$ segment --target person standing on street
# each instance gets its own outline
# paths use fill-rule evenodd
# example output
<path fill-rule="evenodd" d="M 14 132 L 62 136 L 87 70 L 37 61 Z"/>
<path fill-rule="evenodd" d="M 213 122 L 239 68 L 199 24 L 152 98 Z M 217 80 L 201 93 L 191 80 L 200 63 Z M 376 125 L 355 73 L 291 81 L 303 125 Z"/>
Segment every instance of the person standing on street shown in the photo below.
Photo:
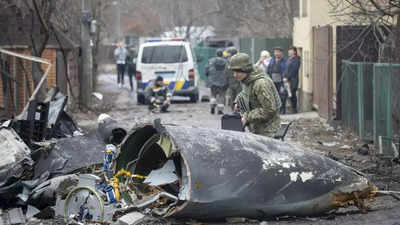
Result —
<path fill-rule="evenodd" d="M 286 63 L 286 66 L 283 75 L 283 82 L 289 87 L 290 91 L 290 95 L 288 96 L 291 102 L 292 110 L 293 113 L 297 113 L 297 92 L 299 80 L 299 69 L 301 64 L 301 60 L 299 56 L 297 54 L 297 49 L 296 47 L 293 47 L 289 48 L 288 53 L 289 57 Z M 286 106 L 286 98 L 283 102 L 282 107 L 285 108 Z"/>
<path fill-rule="evenodd" d="M 227 70 L 228 84 L 228 88 L 227 93 L 228 99 L 228 103 L 232 110 L 234 110 L 234 101 L 239 93 L 242 91 L 241 82 L 234 78 L 233 73 L 234 72 L 229 69 Z M 228 63 L 229 63 L 231 58 L 238 53 L 238 50 L 234 47 L 230 47 L 225 50 L 227 58 Z"/>
<path fill-rule="evenodd" d="M 131 48 L 129 48 L 127 57 L 126 58 L 126 62 L 128 69 L 127 67 L 128 77 L 129 75 L 130 89 L 132 93 L 134 89 L 133 84 L 133 77 L 137 78 L 136 77 L 136 55 L 135 50 L 132 46 Z"/>
<path fill-rule="evenodd" d="M 271 57 L 269 52 L 265 50 L 263 50 L 260 54 L 260 58 L 256 64 L 256 66 L 260 67 L 264 72 L 266 75 L 267 73 L 268 66 L 271 60 Z"/>
<path fill-rule="evenodd" d="M 125 47 L 123 42 L 121 42 L 117 45 L 119 46 L 114 50 L 114 56 L 117 68 L 117 82 L 120 88 L 124 85 L 124 78 L 125 68 L 126 58 L 128 54 L 128 52 Z"/>
<path fill-rule="evenodd" d="M 284 102 L 286 101 L 286 96 L 287 94 L 284 87 L 283 82 L 283 73 L 285 69 L 286 64 L 286 60 L 283 56 L 283 51 L 281 47 L 278 47 L 274 48 L 274 56 L 271 60 L 267 70 L 268 74 L 274 83 L 276 88 L 279 93 L 281 97 L 281 101 Z M 280 110 L 281 114 L 285 114 L 286 110 L 283 106 Z"/>
<path fill-rule="evenodd" d="M 280 126 L 280 119 L 279 110 L 281 103 L 279 95 L 272 80 L 258 67 L 254 67 L 249 56 L 244 53 L 240 53 L 232 57 L 230 64 L 230 68 L 233 72 L 235 78 L 243 84 L 243 90 L 237 97 L 235 101 L 235 111 L 239 111 L 239 106 L 242 117 L 242 122 L 243 126 L 248 126 L 250 132 L 267 137 L 273 137 Z"/>
<path fill-rule="evenodd" d="M 215 114 L 215 110 L 217 107 L 218 114 L 223 114 L 225 104 L 226 96 L 225 97 L 228 84 L 227 75 L 227 60 L 223 56 L 223 52 L 220 48 L 216 52 L 216 57 L 211 58 L 208 63 L 205 69 L 205 73 L 208 78 L 207 87 L 209 87 L 211 90 L 212 99 L 210 100 L 211 106 L 211 114 Z"/>

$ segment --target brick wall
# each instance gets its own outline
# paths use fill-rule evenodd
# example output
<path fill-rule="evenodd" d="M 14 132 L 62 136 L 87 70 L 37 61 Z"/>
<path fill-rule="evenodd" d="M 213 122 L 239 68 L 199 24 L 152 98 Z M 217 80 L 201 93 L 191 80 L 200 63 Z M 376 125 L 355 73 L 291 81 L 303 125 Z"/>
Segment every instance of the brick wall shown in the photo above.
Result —
<path fill-rule="evenodd" d="M 13 114 L 16 115 L 21 112 L 24 107 L 29 99 L 34 89 L 32 77 L 32 63 L 31 61 L 18 58 L 10 56 L 8 56 L 7 60 L 10 66 L 10 74 L 17 82 L 11 82 L 11 90 L 7 96 L 10 102 L 8 111 Z M 56 49 L 46 49 L 43 53 L 42 57 L 47 59 L 51 61 L 52 66 L 47 77 L 47 88 L 51 88 L 56 86 L 57 79 L 56 74 Z M 0 80 L 0 106 L 5 107 L 3 100 L 3 88 L 1 78 Z M 25 49 L 21 49 L 17 50 L 13 49 L 11 51 L 28 55 L 32 55 L 30 51 Z M 42 64 L 43 71 L 46 71 L 48 65 Z M 30 89 L 26 88 L 30 85 Z"/>

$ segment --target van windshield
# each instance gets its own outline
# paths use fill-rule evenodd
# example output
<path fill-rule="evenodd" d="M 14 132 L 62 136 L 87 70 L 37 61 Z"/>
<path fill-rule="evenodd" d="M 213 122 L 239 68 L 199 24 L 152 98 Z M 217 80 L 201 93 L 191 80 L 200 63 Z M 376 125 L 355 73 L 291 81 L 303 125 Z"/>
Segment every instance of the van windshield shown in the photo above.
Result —
<path fill-rule="evenodd" d="M 150 46 L 148 47 L 144 47 L 143 50 L 142 59 L 142 63 L 148 64 L 165 63 L 175 63 L 184 62 L 188 61 L 188 59 L 186 51 L 184 47 L 185 46 Z"/>

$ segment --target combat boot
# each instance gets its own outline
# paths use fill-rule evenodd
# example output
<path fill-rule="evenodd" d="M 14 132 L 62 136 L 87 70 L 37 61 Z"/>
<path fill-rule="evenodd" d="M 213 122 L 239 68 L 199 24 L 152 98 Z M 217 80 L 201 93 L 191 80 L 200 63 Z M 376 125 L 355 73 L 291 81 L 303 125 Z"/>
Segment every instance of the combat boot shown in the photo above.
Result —
<path fill-rule="evenodd" d="M 224 106 L 225 105 L 219 104 L 217 106 L 218 111 L 217 109 L 218 113 L 218 115 L 223 115 L 224 113 L 223 114 Z"/>

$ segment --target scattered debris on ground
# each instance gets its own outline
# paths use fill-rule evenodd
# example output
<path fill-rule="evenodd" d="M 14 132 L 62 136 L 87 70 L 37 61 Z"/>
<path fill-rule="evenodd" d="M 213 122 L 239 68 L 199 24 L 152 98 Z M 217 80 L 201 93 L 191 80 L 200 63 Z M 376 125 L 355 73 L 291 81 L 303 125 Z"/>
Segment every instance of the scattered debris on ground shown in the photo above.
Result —
<path fill-rule="evenodd" d="M 31 102 L 24 113 L 14 119 L 3 122 L 0 126 L 0 147 L 7 152 L 0 160 L 0 224 L 81 224 L 85 223 L 110 224 L 204 224 L 210 221 L 215 221 L 239 224 L 275 224 L 295 221 L 296 224 L 308 224 L 312 222 L 336 220 L 342 214 L 364 215 L 380 209 L 391 211 L 399 197 L 400 183 L 400 168 L 398 160 L 380 155 L 372 143 L 360 139 L 339 127 L 333 128 L 320 119 L 296 119 L 289 130 L 286 142 L 267 139 L 252 134 L 163 124 L 158 120 L 151 123 L 123 123 L 103 114 L 98 117 L 96 130 L 82 131 L 65 110 L 67 98 L 55 90 L 51 90 L 45 103 Z"/>

